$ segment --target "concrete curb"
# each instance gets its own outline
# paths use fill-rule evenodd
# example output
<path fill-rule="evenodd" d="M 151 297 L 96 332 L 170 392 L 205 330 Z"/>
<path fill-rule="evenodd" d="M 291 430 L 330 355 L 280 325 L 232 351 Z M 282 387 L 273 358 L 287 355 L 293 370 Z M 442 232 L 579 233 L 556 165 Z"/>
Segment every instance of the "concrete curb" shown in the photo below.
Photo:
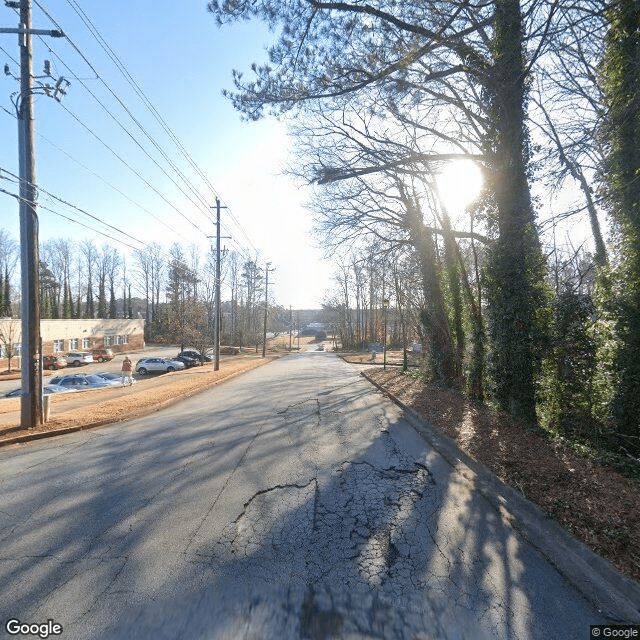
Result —
<path fill-rule="evenodd" d="M 210 383 L 205 386 L 201 387 L 152 406 L 139 409 L 139 410 L 129 414 L 125 417 L 116 417 L 112 419 L 75 426 L 62 428 L 49 431 L 38 432 L 23 434 L 0 441 L 0 447 L 24 443 L 32 441 L 100 427 L 120 423 L 147 416 L 207 390 L 212 387 L 273 361 L 273 359 L 265 359 L 265 362 L 260 361 L 258 365 L 242 371 L 233 372 Z"/>
<path fill-rule="evenodd" d="M 556 522 L 546 517 L 538 507 L 511 487 L 503 483 L 490 469 L 476 461 L 459 448 L 456 442 L 440 433 L 435 426 L 422 419 L 418 413 L 406 406 L 361 371 L 362 376 L 402 409 L 405 417 L 411 426 L 454 468 L 462 464 L 469 470 L 471 477 L 464 475 L 497 512 L 556 568 L 566 580 L 609 619 L 614 623 L 640 624 L 640 584 L 623 575 L 608 561 L 598 555 L 564 529 Z"/>

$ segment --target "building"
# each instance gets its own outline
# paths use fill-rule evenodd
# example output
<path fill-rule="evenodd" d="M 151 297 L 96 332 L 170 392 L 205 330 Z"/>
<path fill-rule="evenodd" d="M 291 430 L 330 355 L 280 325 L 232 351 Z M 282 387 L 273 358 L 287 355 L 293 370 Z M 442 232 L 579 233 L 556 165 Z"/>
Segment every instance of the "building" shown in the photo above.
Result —
<path fill-rule="evenodd" d="M 111 348 L 114 353 L 144 349 L 144 319 L 47 319 L 41 321 L 42 355 L 64 354 L 76 350 L 84 351 L 99 348 Z M 0 368 L 7 365 L 7 352 L 9 344 L 13 345 L 12 351 L 14 358 L 20 354 L 21 332 L 21 320 L 17 318 L 2 318 L 0 322 Z M 19 357 L 12 360 L 12 368 L 19 365 Z"/>

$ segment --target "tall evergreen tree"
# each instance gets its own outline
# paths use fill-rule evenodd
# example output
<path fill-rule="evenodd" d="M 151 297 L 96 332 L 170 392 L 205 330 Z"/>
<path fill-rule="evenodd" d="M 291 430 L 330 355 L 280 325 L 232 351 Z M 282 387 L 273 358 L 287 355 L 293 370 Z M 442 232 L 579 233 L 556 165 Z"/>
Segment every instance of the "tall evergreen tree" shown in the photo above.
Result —
<path fill-rule="evenodd" d="M 116 299 L 113 281 L 111 281 L 110 286 L 110 293 L 109 308 L 108 317 L 113 319 L 117 317 Z"/>
<path fill-rule="evenodd" d="M 610 25 L 606 40 L 605 56 L 601 69 L 601 76 L 607 113 L 602 135 L 608 146 L 607 172 L 612 215 L 619 227 L 620 239 L 620 270 L 617 303 L 619 319 L 617 329 L 621 344 L 615 363 L 619 381 L 612 404 L 612 413 L 626 449 L 640 455 L 640 0 L 629 0 L 612 4 L 607 13 Z"/>
<path fill-rule="evenodd" d="M 64 289 L 63 291 L 62 314 L 62 319 L 71 319 L 73 315 L 72 304 L 72 296 L 69 282 L 66 280 L 63 285 Z"/>
<path fill-rule="evenodd" d="M 4 303 L 4 312 L 2 315 L 9 317 L 12 315 L 12 311 L 11 306 L 12 306 L 11 293 L 10 280 L 8 271 L 5 272 L 3 287 L 4 291 L 3 299 Z"/>

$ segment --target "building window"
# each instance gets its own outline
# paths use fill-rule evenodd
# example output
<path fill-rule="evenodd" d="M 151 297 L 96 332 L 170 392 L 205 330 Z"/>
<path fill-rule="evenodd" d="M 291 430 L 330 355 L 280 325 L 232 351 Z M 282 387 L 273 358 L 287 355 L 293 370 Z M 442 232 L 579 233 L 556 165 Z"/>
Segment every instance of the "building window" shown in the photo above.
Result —
<path fill-rule="evenodd" d="M 129 337 L 128 335 L 124 335 L 123 337 L 122 335 L 122 343 L 124 344 L 128 344 L 129 342 Z"/>
<path fill-rule="evenodd" d="M 64 339 L 60 339 L 58 340 L 54 340 L 53 343 L 53 353 L 59 353 L 63 351 L 64 351 Z M 76 347 L 71 347 L 71 349 L 72 349 Z"/>
<path fill-rule="evenodd" d="M 77 350 L 78 348 L 78 339 L 70 339 L 69 342 L 69 349 L 70 351 Z"/>
<path fill-rule="evenodd" d="M 21 354 L 21 344 L 19 343 L 13 345 L 13 351 L 15 356 L 20 356 Z"/>
<path fill-rule="evenodd" d="M 107 347 L 111 346 L 113 343 L 113 336 L 104 336 L 104 346 Z"/>
<path fill-rule="evenodd" d="M 83 338 L 82 341 L 82 348 L 85 349 L 89 349 L 91 346 L 91 339 L 89 338 Z"/>

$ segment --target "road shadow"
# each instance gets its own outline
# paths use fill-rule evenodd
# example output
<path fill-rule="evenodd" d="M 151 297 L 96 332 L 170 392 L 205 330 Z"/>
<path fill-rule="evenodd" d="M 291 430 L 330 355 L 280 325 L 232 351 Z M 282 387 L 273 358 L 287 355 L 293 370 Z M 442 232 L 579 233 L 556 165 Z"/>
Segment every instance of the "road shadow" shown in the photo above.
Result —
<path fill-rule="evenodd" d="M 335 366 L 301 366 L 294 380 L 301 390 L 316 383 L 317 392 L 281 400 L 283 383 L 258 370 L 246 378 L 255 387 L 241 402 L 242 426 L 233 407 L 208 408 L 205 422 L 196 402 L 160 415 L 135 430 L 101 430 L 82 437 L 67 437 L 55 447 L 39 447 L 28 459 L 37 480 L 27 487 L 5 479 L 5 504 L 0 513 L 0 584 L 5 585 L 1 617 L 53 618 L 67 628 L 66 638 L 328 638 L 332 637 L 520 639 L 583 638 L 587 624 L 603 621 L 475 489 L 472 477 L 446 463 L 400 416 L 399 411 L 345 365 Z M 64 460 L 82 452 L 82 464 L 70 469 Z M 220 518 L 230 508 L 233 518 Z"/>

